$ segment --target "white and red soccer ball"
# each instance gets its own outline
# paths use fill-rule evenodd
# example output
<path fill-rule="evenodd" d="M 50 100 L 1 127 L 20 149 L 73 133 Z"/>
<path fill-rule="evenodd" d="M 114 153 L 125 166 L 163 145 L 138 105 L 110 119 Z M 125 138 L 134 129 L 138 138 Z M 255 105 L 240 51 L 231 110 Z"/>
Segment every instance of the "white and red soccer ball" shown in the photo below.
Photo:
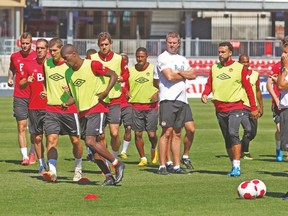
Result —
<path fill-rule="evenodd" d="M 262 181 L 258 179 L 255 179 L 251 181 L 245 181 L 240 184 L 237 189 L 238 196 L 241 198 L 246 199 L 262 198 L 266 193 L 267 188 L 266 187 L 266 186 Z"/>
<path fill-rule="evenodd" d="M 257 191 L 256 198 L 261 198 L 265 196 L 267 189 L 267 188 L 263 181 L 262 181 L 258 179 L 255 179 L 251 181 L 257 188 Z"/>

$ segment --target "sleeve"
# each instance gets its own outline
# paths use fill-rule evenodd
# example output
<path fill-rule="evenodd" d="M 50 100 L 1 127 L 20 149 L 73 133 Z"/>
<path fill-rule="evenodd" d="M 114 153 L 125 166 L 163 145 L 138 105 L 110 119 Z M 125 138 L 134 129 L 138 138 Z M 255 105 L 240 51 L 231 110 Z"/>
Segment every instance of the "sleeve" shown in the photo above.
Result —
<path fill-rule="evenodd" d="M 121 75 L 123 79 L 123 82 L 126 82 L 129 78 L 129 70 L 127 65 L 124 59 L 123 58 L 122 56 L 121 65 Z"/>
<path fill-rule="evenodd" d="M 158 69 L 161 71 L 165 70 L 163 69 L 171 68 L 170 64 L 169 63 L 163 56 L 162 54 L 162 56 L 160 55 L 157 60 L 158 64 L 157 62 L 158 66 Z"/>
<path fill-rule="evenodd" d="M 207 81 L 205 85 L 204 91 L 203 91 L 202 95 L 206 95 L 208 96 L 212 91 L 212 70 L 210 70 Z"/>
<path fill-rule="evenodd" d="M 250 77 L 246 68 L 243 67 L 242 72 L 242 84 L 245 90 L 249 100 L 250 106 L 252 111 L 257 110 L 257 108 L 254 94 L 251 83 L 250 82 Z"/>
<path fill-rule="evenodd" d="M 91 66 L 92 72 L 93 72 L 95 76 L 102 76 L 106 75 L 109 69 L 110 68 L 105 67 L 101 62 L 97 61 L 93 61 L 91 62 Z"/>
<path fill-rule="evenodd" d="M 157 64 L 155 64 L 154 67 L 154 76 L 153 74 L 154 78 L 155 79 L 159 80 L 158 69 Z"/>
<path fill-rule="evenodd" d="M 15 67 L 13 59 L 15 59 L 13 57 L 13 53 L 10 57 L 10 64 L 9 68 L 13 73 L 14 75 L 15 73 Z"/>

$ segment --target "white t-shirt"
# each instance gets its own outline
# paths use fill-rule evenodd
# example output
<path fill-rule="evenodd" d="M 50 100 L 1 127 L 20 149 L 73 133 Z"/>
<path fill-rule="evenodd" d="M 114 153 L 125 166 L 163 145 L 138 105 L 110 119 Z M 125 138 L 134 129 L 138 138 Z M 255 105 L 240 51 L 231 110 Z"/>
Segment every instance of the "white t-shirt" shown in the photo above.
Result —
<path fill-rule="evenodd" d="M 165 69 L 170 68 L 173 70 L 186 70 L 190 67 L 189 62 L 185 57 L 177 54 L 170 54 L 169 52 L 165 51 L 163 53 L 158 56 L 157 61 L 155 65 L 154 72 L 154 79 L 159 79 L 159 95 L 160 101 L 169 100 L 173 100 L 181 101 L 185 103 L 188 103 L 186 93 L 186 85 L 185 80 L 183 81 L 174 82 L 168 81 L 165 77 L 162 72 Z"/>

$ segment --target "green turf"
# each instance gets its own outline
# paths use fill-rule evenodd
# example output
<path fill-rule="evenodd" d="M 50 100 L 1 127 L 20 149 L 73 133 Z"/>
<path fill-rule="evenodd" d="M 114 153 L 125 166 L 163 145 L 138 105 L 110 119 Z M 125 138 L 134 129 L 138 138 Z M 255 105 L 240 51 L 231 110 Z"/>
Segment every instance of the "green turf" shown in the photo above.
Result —
<path fill-rule="evenodd" d="M 196 125 L 196 137 L 190 154 L 195 168 L 190 175 L 177 175 L 161 176 L 154 174 L 158 166 L 150 166 L 141 168 L 137 167 L 139 159 L 133 140 L 128 150 L 129 158 L 125 160 L 127 169 L 123 181 L 117 187 L 102 187 L 98 185 L 104 181 L 96 164 L 83 161 L 83 174 L 93 182 L 89 185 L 79 185 L 72 182 L 74 164 L 71 145 L 67 137 L 61 137 L 59 142 L 58 179 L 57 183 L 44 182 L 37 176 L 38 164 L 24 167 L 20 165 L 21 156 L 18 148 L 16 123 L 12 115 L 12 97 L 0 97 L 1 108 L 0 123 L 1 142 L 0 161 L 0 215 L 114 215 L 273 215 L 286 214 L 288 201 L 284 201 L 280 198 L 288 191 L 287 182 L 287 162 L 280 163 L 275 161 L 275 153 L 274 134 L 275 126 L 272 120 L 270 108 L 270 100 L 264 99 L 265 109 L 264 115 L 259 121 L 258 135 L 251 145 L 250 152 L 256 160 L 252 161 L 241 160 L 242 176 L 235 178 L 225 176 L 230 169 L 230 163 L 227 157 L 212 103 L 203 105 L 198 98 L 190 101 Z M 236 192 L 238 185 L 245 180 L 250 180 L 258 178 L 265 182 L 268 189 L 267 195 L 263 199 L 247 200 L 239 199 Z M 96 194 L 101 199 L 90 201 L 83 200 L 84 196 L 91 193 Z M 150 147 L 146 134 L 145 136 L 147 156 L 150 160 Z"/>

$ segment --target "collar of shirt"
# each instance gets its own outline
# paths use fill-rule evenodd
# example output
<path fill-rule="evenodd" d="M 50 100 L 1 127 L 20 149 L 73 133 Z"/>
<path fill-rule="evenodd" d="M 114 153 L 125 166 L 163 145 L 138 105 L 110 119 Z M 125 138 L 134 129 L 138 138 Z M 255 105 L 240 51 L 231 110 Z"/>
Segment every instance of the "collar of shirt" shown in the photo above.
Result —
<path fill-rule="evenodd" d="M 100 52 L 98 53 L 101 60 L 104 61 L 110 61 L 112 58 L 114 54 L 114 52 L 110 51 L 109 53 L 105 55 Z"/>

